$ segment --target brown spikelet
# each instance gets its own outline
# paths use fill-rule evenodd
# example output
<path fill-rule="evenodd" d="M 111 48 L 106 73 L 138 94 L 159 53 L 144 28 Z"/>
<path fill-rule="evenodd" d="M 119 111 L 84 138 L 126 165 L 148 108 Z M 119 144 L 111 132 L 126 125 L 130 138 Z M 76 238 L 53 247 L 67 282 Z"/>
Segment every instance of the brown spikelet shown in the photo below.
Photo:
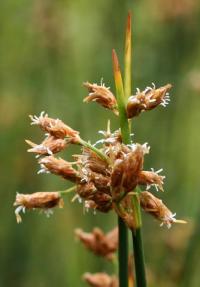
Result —
<path fill-rule="evenodd" d="M 87 82 L 83 84 L 88 90 L 89 91 L 89 95 L 84 99 L 84 102 L 93 102 L 93 101 L 97 102 L 102 106 L 113 111 L 116 114 L 118 114 L 117 107 L 117 102 L 115 97 L 109 89 L 103 85 L 92 84 L 88 82 Z"/>
<path fill-rule="evenodd" d="M 17 220 L 18 223 L 22 221 L 21 217 L 19 214 L 21 210 L 25 212 L 25 209 L 43 209 L 45 210 L 53 208 L 57 206 L 62 208 L 64 203 L 62 198 L 61 197 L 59 192 L 35 192 L 37 193 L 29 194 L 19 194 L 19 193 L 16 195 L 16 199 L 13 206 L 17 206 L 15 212 Z"/>
<path fill-rule="evenodd" d="M 31 120 L 32 120 L 31 124 L 34 125 L 39 125 L 41 129 L 48 133 L 57 138 L 64 138 L 66 137 L 73 138 L 77 139 L 77 144 L 79 141 L 79 135 L 78 137 L 79 132 L 74 130 L 65 124 L 60 120 L 59 119 L 55 119 L 48 117 L 48 114 L 46 114 L 43 112 L 42 112 L 39 117 L 30 115 Z"/>
<path fill-rule="evenodd" d="M 61 158 L 56 158 L 53 156 L 48 156 L 39 160 L 39 162 L 41 166 L 41 170 L 38 172 L 50 172 L 57 175 L 61 176 L 64 178 L 73 182 L 75 182 L 79 179 L 78 172 L 73 168 L 71 163 L 66 161 Z"/>
<path fill-rule="evenodd" d="M 97 255 L 104 257 L 109 260 L 113 259 L 114 253 L 117 249 L 118 245 L 118 230 L 119 229 L 115 228 L 108 233 L 106 234 L 100 229 L 95 227 L 91 233 L 87 233 L 80 229 L 76 229 L 75 232 L 76 235 L 83 244 L 90 250 Z"/>
<path fill-rule="evenodd" d="M 80 162 L 84 167 L 84 168 L 92 171 L 98 173 L 105 175 L 108 174 L 108 163 L 104 160 L 99 157 L 95 152 L 87 148 L 83 148 L 83 150 L 82 154 L 79 158 Z"/>
<path fill-rule="evenodd" d="M 141 145 L 137 144 L 134 150 L 129 152 L 123 159 L 118 159 L 115 161 L 113 171 L 111 177 L 111 183 L 113 190 L 114 195 L 119 195 L 119 192 L 123 189 L 127 192 L 131 191 L 132 190 L 136 187 L 137 183 L 137 179 L 139 172 L 141 172 L 143 165 L 143 159 L 144 155 L 143 148 Z"/>
<path fill-rule="evenodd" d="M 170 99 L 169 98 L 168 92 L 172 87 L 171 83 L 157 89 L 155 87 L 151 88 L 152 87 L 148 87 L 143 91 L 142 92 L 138 91 L 137 95 L 132 96 L 128 99 L 127 108 L 127 114 L 128 118 L 131 118 L 137 116 L 143 111 L 151 110 L 153 109 L 159 105 L 161 105 L 165 107 L 168 103 Z"/>
<path fill-rule="evenodd" d="M 175 217 L 176 214 L 173 214 L 162 201 L 162 200 L 154 196 L 154 195 L 147 191 L 145 191 L 140 193 L 140 204 L 143 209 L 148 213 L 152 215 L 161 222 L 161 225 L 166 224 L 168 228 L 170 228 L 172 223 L 186 223 L 185 221 L 181 220 L 176 220 Z"/>
<path fill-rule="evenodd" d="M 66 140 L 64 139 L 56 138 L 53 136 L 49 136 L 40 144 L 36 144 L 29 140 L 26 140 L 26 143 L 30 145 L 32 147 L 27 151 L 30 152 L 35 153 L 39 155 L 51 155 L 59 152 L 66 148 L 67 144 Z"/>

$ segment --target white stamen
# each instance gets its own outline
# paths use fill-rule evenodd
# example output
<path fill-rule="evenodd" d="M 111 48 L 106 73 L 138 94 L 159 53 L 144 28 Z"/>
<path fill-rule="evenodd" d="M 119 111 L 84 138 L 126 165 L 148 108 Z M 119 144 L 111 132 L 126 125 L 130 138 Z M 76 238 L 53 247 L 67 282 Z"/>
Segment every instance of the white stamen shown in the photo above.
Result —
<path fill-rule="evenodd" d="M 158 174 L 164 170 L 162 168 L 156 171 L 154 172 Z"/>
<path fill-rule="evenodd" d="M 48 209 L 44 209 L 44 212 L 48 219 L 53 213 L 53 210 L 49 208 Z"/>
<path fill-rule="evenodd" d="M 152 91 L 152 88 L 148 86 L 148 87 L 145 88 L 144 92 L 145 94 L 150 91 Z"/>
<path fill-rule="evenodd" d="M 154 185 L 157 192 L 159 191 L 158 185 L 156 184 L 152 184 Z"/>
<path fill-rule="evenodd" d="M 136 88 L 136 94 L 142 93 L 141 92 L 139 88 Z"/>
<path fill-rule="evenodd" d="M 150 149 L 150 145 L 149 147 L 147 142 L 142 145 L 144 155 L 149 153 Z"/>

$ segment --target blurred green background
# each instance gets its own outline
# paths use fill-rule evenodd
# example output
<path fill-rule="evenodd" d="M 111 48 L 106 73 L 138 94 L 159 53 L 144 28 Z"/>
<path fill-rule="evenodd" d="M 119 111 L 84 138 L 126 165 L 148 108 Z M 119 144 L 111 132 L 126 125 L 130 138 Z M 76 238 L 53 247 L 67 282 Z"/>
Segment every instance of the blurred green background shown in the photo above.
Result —
<path fill-rule="evenodd" d="M 20 0 L 1 0 L 0 7 L 0 93 L 1 165 L 0 179 L 1 187 L 0 214 L 1 221 L 0 234 L 0 286 L 13 287 L 23 287 L 86 286 L 81 277 L 84 272 L 108 271 L 111 275 L 114 271 L 111 264 L 95 257 L 74 240 L 74 229 L 80 227 L 89 232 L 94 226 L 101 226 L 105 232 L 116 225 L 116 217 L 112 215 L 96 214 L 88 213 L 84 215 L 82 206 L 76 202 L 72 204 L 70 195 L 65 200 L 65 209 L 56 211 L 50 219 L 36 212 L 28 212 L 23 218 L 23 223 L 17 226 L 12 205 L 17 191 L 23 193 L 46 190 L 51 191 L 65 189 L 68 185 L 63 180 L 52 175 L 37 175 L 38 166 L 32 154 L 26 152 L 27 146 L 23 140 L 27 138 L 39 143 L 42 139 L 42 133 L 35 127 L 30 127 L 29 114 L 38 114 L 43 110 L 53 117 L 62 119 L 74 128 L 80 130 L 82 137 L 93 142 L 99 139 L 98 130 L 104 129 L 108 118 L 111 118 L 113 130 L 118 127 L 117 120 L 111 113 L 94 104 L 84 105 L 81 100 L 87 95 L 82 85 L 83 81 L 99 82 L 102 77 L 105 83 L 114 91 L 112 74 L 111 49 L 116 48 L 122 65 L 123 57 L 124 29 L 128 10 L 132 10 L 134 55 L 133 64 L 133 93 L 138 86 L 142 89 L 154 82 L 158 86 L 169 82 L 174 85 L 170 104 L 165 110 L 161 107 L 151 112 L 143 114 L 134 121 L 133 125 L 136 142 L 149 142 L 152 152 L 146 157 L 145 169 L 162 167 L 166 176 L 165 193 L 161 197 L 173 211 L 177 212 L 177 218 L 188 219 L 188 226 L 175 225 L 169 230 L 159 227 L 159 223 L 147 216 L 143 216 L 144 225 L 143 234 L 150 286 L 172 287 L 177 286 L 199 286 L 200 248 L 200 174 L 199 170 L 200 146 L 200 2 L 193 0 L 145 0 L 123 1 L 59 0 L 55 1 L 41 0 L 30 1 Z"/>

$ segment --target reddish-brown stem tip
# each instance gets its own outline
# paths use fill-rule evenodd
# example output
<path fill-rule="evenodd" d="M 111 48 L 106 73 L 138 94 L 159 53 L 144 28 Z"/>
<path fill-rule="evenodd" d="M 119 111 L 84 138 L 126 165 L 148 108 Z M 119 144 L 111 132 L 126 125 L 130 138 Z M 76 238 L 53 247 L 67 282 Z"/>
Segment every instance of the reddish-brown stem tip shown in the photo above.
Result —
<path fill-rule="evenodd" d="M 120 68 L 119 67 L 119 63 L 117 55 L 115 49 L 112 50 L 112 55 L 113 65 L 114 73 L 119 72 Z"/>
<path fill-rule="evenodd" d="M 127 18 L 127 24 L 126 29 L 126 33 L 129 34 L 131 33 L 131 12 L 129 11 Z"/>

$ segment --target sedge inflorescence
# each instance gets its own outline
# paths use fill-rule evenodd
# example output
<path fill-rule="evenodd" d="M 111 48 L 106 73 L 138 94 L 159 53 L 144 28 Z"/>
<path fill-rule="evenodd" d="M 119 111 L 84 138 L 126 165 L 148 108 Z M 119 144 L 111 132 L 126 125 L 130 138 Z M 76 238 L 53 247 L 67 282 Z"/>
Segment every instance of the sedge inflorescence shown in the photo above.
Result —
<path fill-rule="evenodd" d="M 116 95 L 101 81 L 100 85 L 94 83 L 86 82 L 82 85 L 89 91 L 84 99 L 85 103 L 95 102 L 104 108 L 114 113 L 119 120 L 120 128 L 114 131 L 111 130 L 109 121 L 105 130 L 98 132 L 102 136 L 95 144 L 83 139 L 78 131 L 72 128 L 61 120 L 49 117 L 44 111 L 38 116 L 30 116 L 31 124 L 39 127 L 44 133 L 44 139 L 38 144 L 26 139 L 26 142 L 29 146 L 28 152 L 35 154 L 39 165 L 38 174 L 53 174 L 74 185 L 64 191 L 38 192 L 31 194 L 17 194 L 14 202 L 16 219 L 18 223 L 22 221 L 20 212 L 24 213 L 28 210 L 41 210 L 49 216 L 55 207 L 64 207 L 63 197 L 72 193 L 72 202 L 77 199 L 83 206 L 84 211 L 92 210 L 107 213 L 113 210 L 118 216 L 118 227 L 107 233 L 98 228 L 94 228 L 89 234 L 81 229 L 76 229 L 75 234 L 85 247 L 96 255 L 111 261 L 115 258 L 115 253 L 119 247 L 119 278 L 103 273 L 90 274 L 86 272 L 83 278 L 90 286 L 99 287 L 135 286 L 134 278 L 139 286 L 146 286 L 145 271 L 141 236 L 140 229 L 142 225 L 140 207 L 147 213 L 160 221 L 160 225 L 166 225 L 169 229 L 173 223 L 185 223 L 185 221 L 175 219 L 176 214 L 171 212 L 159 197 L 155 196 L 153 192 L 159 193 L 164 191 L 164 182 L 165 176 L 162 175 L 162 169 L 156 170 L 145 170 L 145 156 L 151 151 L 148 143 L 137 143 L 132 136 L 130 122 L 132 118 L 140 116 L 142 113 L 153 110 L 159 106 L 166 107 L 170 101 L 169 92 L 172 87 L 169 83 L 157 89 L 154 83 L 143 90 L 137 88 L 135 94 L 131 95 L 131 17 L 129 12 L 127 23 L 125 49 L 125 71 L 123 81 L 121 74 L 118 58 L 114 49 L 112 54 L 114 75 L 116 91 Z M 134 251 L 135 276 L 132 272 L 133 266 L 131 259 L 128 267 L 127 236 L 125 223 L 132 232 Z M 66 150 L 69 145 L 75 145 L 79 148 L 79 152 L 73 155 L 69 161 L 56 155 Z"/>
<path fill-rule="evenodd" d="M 49 173 L 54 174 L 74 183 L 74 189 L 75 197 L 82 201 L 85 209 L 91 209 L 103 212 L 107 212 L 114 209 L 124 220 L 131 229 L 135 228 L 134 214 L 130 200 L 130 196 L 135 196 L 134 191 L 138 186 L 145 190 L 139 192 L 137 197 L 141 206 L 146 212 L 151 214 L 163 223 L 170 227 L 172 223 L 177 222 L 175 215 L 165 206 L 163 202 L 150 192 L 151 187 L 155 187 L 156 191 L 163 191 L 163 181 L 165 177 L 159 173 L 163 170 L 154 171 L 153 169 L 149 171 L 144 170 L 144 156 L 149 153 L 150 148 L 147 143 L 141 144 L 132 142 L 127 145 L 123 143 L 120 129 L 111 133 L 109 121 L 106 130 L 99 132 L 103 137 L 94 144 L 84 141 L 80 136 L 79 132 L 71 128 L 59 119 L 54 119 L 50 117 L 44 111 L 38 116 L 30 116 L 31 125 L 38 125 L 45 134 L 45 138 L 39 145 L 29 140 L 25 140 L 30 147 L 27 151 L 34 153 L 40 165 L 39 173 Z M 146 88 L 143 92 L 137 91 L 136 95 L 132 96 L 128 99 L 126 109 L 128 118 L 138 116 L 141 112 L 150 110 L 160 105 L 165 106 L 169 99 L 168 92 L 172 85 L 168 84 L 156 90 L 155 86 Z M 57 206 L 64 206 L 60 204 L 64 192 L 56 192 L 58 199 L 54 200 L 55 192 L 41 193 L 42 192 L 29 195 L 17 194 L 16 200 L 14 204 L 17 207 L 15 211 L 18 222 L 21 222 L 20 212 L 29 209 L 41 209 L 48 213 L 47 211 Z M 98 85 L 87 82 L 83 85 L 88 89 L 89 95 L 85 98 L 84 102 L 91 102 L 95 101 L 105 108 L 112 110 L 118 116 L 117 102 L 113 93 L 104 84 Z M 57 157 L 56 154 L 65 149 L 71 144 L 80 146 L 81 151 L 80 154 L 73 155 L 73 161 L 67 161 L 61 157 Z"/>

